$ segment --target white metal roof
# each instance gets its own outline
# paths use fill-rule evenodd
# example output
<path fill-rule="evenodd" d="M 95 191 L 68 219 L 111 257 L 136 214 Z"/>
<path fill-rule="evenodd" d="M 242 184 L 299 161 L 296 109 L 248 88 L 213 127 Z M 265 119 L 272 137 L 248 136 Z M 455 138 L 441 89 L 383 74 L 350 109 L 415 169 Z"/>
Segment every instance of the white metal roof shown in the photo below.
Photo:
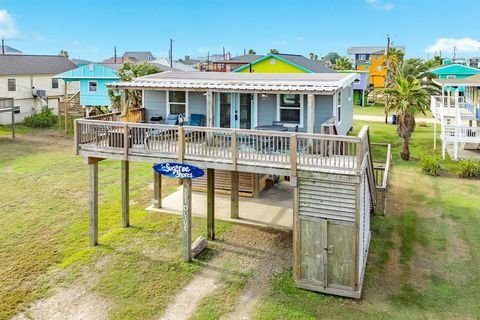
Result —
<path fill-rule="evenodd" d="M 211 90 L 253 91 L 272 92 L 290 92 L 333 93 L 339 89 L 349 86 L 350 84 L 359 79 L 359 75 L 355 73 L 350 74 L 338 73 L 248 73 L 214 72 L 164 72 L 137 78 L 130 82 L 123 82 L 108 84 L 107 86 L 111 88 L 121 88 L 126 89 L 130 88 L 160 90 L 160 89 Z"/>

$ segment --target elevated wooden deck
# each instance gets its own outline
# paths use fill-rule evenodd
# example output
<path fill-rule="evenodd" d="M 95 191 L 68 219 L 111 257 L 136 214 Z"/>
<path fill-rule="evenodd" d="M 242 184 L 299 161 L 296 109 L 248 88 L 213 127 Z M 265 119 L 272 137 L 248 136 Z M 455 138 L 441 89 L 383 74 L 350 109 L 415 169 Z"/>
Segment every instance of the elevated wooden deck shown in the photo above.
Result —
<path fill-rule="evenodd" d="M 350 297 L 360 298 L 370 237 L 370 214 L 375 211 L 377 199 L 376 192 L 378 186 L 387 189 L 388 166 L 378 166 L 377 174 L 372 159 L 368 126 L 364 126 L 357 136 L 341 136 L 329 134 L 312 134 L 203 127 L 175 126 L 155 124 L 114 122 L 115 116 L 103 115 L 93 119 L 80 119 L 76 120 L 75 141 L 77 154 L 85 156 L 90 167 L 90 243 L 95 246 L 98 242 L 98 162 L 104 159 L 114 159 L 122 161 L 122 226 L 129 227 L 129 161 L 157 163 L 167 161 L 176 161 L 195 165 L 207 170 L 207 229 L 209 240 L 215 240 L 215 170 L 230 170 L 231 219 L 239 219 L 239 172 L 285 175 L 289 176 L 293 187 L 294 277 L 296 286 L 311 290 Z M 192 179 L 183 179 L 183 235 L 184 261 L 191 261 L 191 193 Z M 154 172 L 154 196 L 153 207 L 161 209 L 161 176 Z M 387 152 L 387 160 L 389 156 L 389 148 L 386 144 Z"/>

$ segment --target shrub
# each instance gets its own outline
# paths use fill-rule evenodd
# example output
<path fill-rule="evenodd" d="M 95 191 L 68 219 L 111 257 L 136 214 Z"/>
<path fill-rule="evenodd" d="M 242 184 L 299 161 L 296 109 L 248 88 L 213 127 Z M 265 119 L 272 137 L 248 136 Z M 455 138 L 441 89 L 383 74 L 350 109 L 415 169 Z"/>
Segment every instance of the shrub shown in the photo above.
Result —
<path fill-rule="evenodd" d="M 479 161 L 469 160 L 461 160 L 458 162 L 457 169 L 457 173 L 459 177 L 464 178 L 480 178 L 480 163 Z"/>
<path fill-rule="evenodd" d="M 440 164 L 440 160 L 438 156 L 432 155 L 426 155 L 421 158 L 420 162 L 420 166 L 423 173 L 432 176 L 438 176 L 440 173 L 441 168 Z"/>
<path fill-rule="evenodd" d="M 43 128 L 50 127 L 56 124 L 57 122 L 57 117 L 50 109 L 46 108 L 40 112 L 36 112 L 31 116 L 25 118 L 24 120 L 24 124 L 29 127 L 39 128 Z"/>

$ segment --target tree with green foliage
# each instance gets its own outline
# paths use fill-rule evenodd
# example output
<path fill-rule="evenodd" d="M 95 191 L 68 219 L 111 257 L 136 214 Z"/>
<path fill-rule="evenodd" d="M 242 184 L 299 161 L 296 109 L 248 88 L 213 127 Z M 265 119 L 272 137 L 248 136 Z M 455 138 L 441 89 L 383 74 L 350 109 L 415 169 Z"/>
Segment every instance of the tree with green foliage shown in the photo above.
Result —
<path fill-rule="evenodd" d="M 402 140 L 402 147 L 400 155 L 403 160 L 409 160 L 410 157 L 409 144 L 416 125 L 415 120 L 415 116 L 419 113 L 425 114 L 425 112 L 429 106 L 429 94 L 422 86 L 419 80 L 412 76 L 408 76 L 396 75 L 392 86 L 384 90 L 385 92 L 390 98 L 389 109 L 397 114 L 397 132 Z"/>
<path fill-rule="evenodd" d="M 139 64 L 124 63 L 121 67 L 117 72 L 121 81 L 131 81 L 135 78 L 161 72 L 159 68 L 155 65 L 144 62 Z M 132 108 L 130 109 L 139 108 L 142 104 L 142 96 L 141 91 L 137 90 L 127 90 L 126 102 L 125 105 L 126 109 L 122 109 L 122 114 L 126 113 L 127 109 Z M 111 105 L 114 110 L 121 110 L 120 99 L 120 95 L 117 89 L 109 89 L 108 92 L 111 101 Z"/>
<path fill-rule="evenodd" d="M 349 58 L 347 57 L 341 57 L 336 59 L 334 69 L 339 70 L 352 70 L 353 68 L 353 66 Z"/>
<path fill-rule="evenodd" d="M 255 55 L 256 53 L 257 52 L 253 49 L 249 49 L 248 52 L 249 55 Z"/>
<path fill-rule="evenodd" d="M 336 60 L 341 57 L 338 53 L 334 52 L 331 52 L 322 58 L 322 60 L 327 61 L 328 61 L 332 64 L 335 64 Z"/>
<path fill-rule="evenodd" d="M 439 56 L 434 56 L 433 58 L 425 61 L 425 63 L 428 69 L 431 69 L 442 65 L 443 60 L 444 59 Z"/>
<path fill-rule="evenodd" d="M 69 57 L 68 51 L 63 49 L 58 53 L 59 56 L 63 56 L 67 58 Z"/>
<path fill-rule="evenodd" d="M 271 50 L 270 48 L 270 53 L 273 54 L 279 54 L 280 53 L 278 49 L 276 49 L 272 48 Z"/>
<path fill-rule="evenodd" d="M 318 55 L 312 52 L 309 54 L 310 59 L 315 61 L 318 60 Z"/>

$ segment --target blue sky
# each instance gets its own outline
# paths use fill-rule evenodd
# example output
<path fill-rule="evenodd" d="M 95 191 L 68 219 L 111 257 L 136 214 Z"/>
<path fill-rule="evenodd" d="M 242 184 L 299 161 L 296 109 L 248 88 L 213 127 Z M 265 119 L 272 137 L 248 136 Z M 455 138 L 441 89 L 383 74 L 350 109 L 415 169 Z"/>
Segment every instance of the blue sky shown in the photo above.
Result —
<path fill-rule="evenodd" d="M 174 56 L 179 59 L 185 55 L 204 56 L 209 52 L 220 53 L 223 45 L 231 54 L 242 54 L 244 49 L 254 48 L 258 54 L 264 54 L 271 48 L 276 48 L 285 53 L 297 53 L 307 55 L 312 51 L 321 56 L 333 50 L 345 56 L 349 46 L 385 45 L 387 33 L 391 35 L 394 44 L 407 46 L 407 56 L 426 57 L 441 49 L 445 56 L 457 46 L 460 56 L 480 55 L 480 31 L 478 27 L 480 4 L 478 0 L 460 0 L 448 7 L 445 0 L 364 0 L 308 1 L 304 0 L 276 1 L 249 0 L 235 1 L 194 1 L 98 0 L 54 1 L 0 0 L 0 36 L 5 37 L 8 44 L 30 54 L 55 54 L 65 48 L 73 58 L 101 60 L 113 55 L 113 48 L 116 44 L 120 55 L 125 51 L 151 51 L 157 56 L 167 56 L 169 39 L 174 38 Z M 451 11 L 457 11 L 462 18 L 454 18 Z"/>

